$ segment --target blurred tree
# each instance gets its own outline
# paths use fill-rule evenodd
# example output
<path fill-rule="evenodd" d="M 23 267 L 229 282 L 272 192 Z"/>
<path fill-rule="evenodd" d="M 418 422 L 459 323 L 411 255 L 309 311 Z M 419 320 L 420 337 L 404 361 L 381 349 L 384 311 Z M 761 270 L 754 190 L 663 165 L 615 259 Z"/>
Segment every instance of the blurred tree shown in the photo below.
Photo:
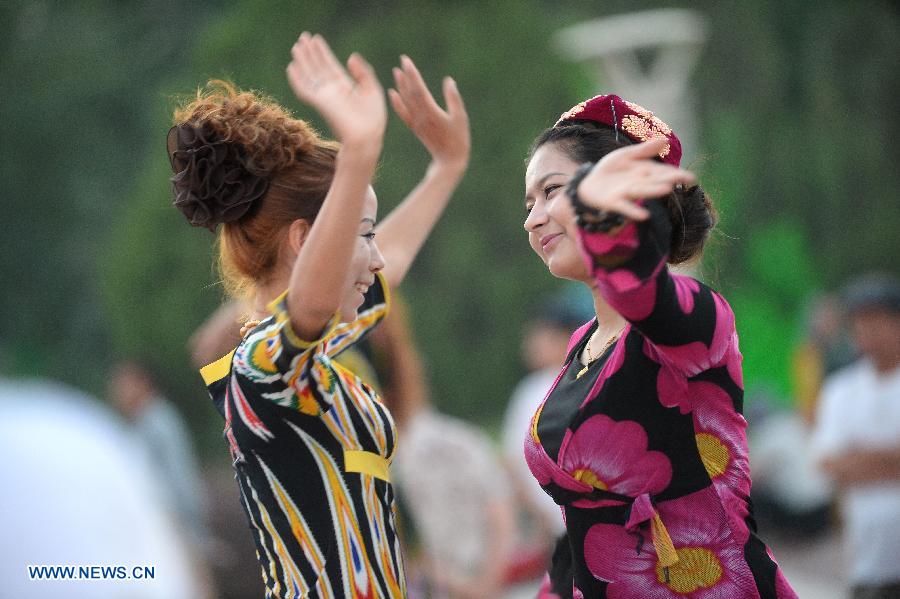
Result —
<path fill-rule="evenodd" d="M 6 370 L 17 374 L 54 376 L 101 393 L 110 350 L 107 320 L 99 298 L 97 263 L 107 251 L 107 233 L 119 227 L 117 206 L 127 203 L 147 140 L 142 135 L 148 102 L 157 80 L 173 69 L 179 69 L 192 32 L 217 2 L 187 5 L 159 0 L 66 2 L 34 0 L 4 3 L 0 9 L 0 77 L 4 82 L 0 114 L 0 159 L 6 207 L 0 239 L 0 270 L 7 291 L 0 296 L 0 308 L 9 316 L 0 323 L 0 342 L 6 355 Z"/>

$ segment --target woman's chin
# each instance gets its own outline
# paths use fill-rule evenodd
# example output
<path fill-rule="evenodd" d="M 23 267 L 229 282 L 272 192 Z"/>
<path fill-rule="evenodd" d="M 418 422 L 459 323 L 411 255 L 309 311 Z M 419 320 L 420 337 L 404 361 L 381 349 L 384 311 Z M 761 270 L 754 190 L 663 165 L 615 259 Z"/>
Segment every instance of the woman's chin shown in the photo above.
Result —
<path fill-rule="evenodd" d="M 585 278 L 585 269 L 583 263 L 576 263 L 572 260 L 559 259 L 553 255 L 547 260 L 546 264 L 550 273 L 557 278 L 580 281 Z"/>
<path fill-rule="evenodd" d="M 344 308 L 340 308 L 338 315 L 338 321 L 341 323 L 351 323 L 357 319 L 358 313 L 357 309 Z"/>
<path fill-rule="evenodd" d="M 339 322 L 348 323 L 355 321 L 358 317 L 358 311 L 365 301 L 365 297 L 360 293 L 354 292 L 353 297 L 348 299 L 340 307 L 338 311 Z"/>

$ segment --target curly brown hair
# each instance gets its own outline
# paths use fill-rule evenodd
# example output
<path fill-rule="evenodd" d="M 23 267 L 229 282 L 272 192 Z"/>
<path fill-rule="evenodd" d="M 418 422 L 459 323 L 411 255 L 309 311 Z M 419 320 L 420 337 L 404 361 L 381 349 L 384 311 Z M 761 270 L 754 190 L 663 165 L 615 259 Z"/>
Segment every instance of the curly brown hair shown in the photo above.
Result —
<path fill-rule="evenodd" d="M 280 261 L 281 249 L 290 224 L 299 218 L 313 223 L 331 184 L 339 143 L 322 138 L 307 122 L 296 118 L 272 99 L 255 91 L 241 91 L 228 81 L 211 80 L 202 88 L 198 88 L 195 96 L 174 111 L 174 124 L 210 125 L 226 143 L 238 144 L 243 150 L 246 170 L 269 177 L 270 183 L 267 192 L 247 214 L 236 221 L 223 223 L 218 232 L 219 267 L 227 292 L 234 296 L 247 296 L 252 294 L 256 286 L 272 278 Z"/>

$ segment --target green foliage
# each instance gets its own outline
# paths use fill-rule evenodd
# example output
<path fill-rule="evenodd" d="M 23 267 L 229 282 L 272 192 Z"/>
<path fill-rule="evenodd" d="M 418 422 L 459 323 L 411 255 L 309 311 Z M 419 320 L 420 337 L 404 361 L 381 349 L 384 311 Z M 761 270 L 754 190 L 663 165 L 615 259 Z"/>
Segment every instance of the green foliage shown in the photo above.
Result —
<path fill-rule="evenodd" d="M 805 238 L 799 224 L 787 221 L 779 221 L 760 227 L 748 242 L 746 260 L 749 271 L 744 283 L 728 294 L 736 317 L 736 324 L 741 337 L 741 346 L 744 357 L 744 374 L 748 389 L 761 385 L 768 391 L 776 391 L 781 398 L 788 398 L 790 393 L 791 360 L 798 334 L 802 332 L 796 330 L 796 314 L 800 308 L 821 285 Z M 786 268 L 785 259 L 790 256 L 790 267 Z"/>

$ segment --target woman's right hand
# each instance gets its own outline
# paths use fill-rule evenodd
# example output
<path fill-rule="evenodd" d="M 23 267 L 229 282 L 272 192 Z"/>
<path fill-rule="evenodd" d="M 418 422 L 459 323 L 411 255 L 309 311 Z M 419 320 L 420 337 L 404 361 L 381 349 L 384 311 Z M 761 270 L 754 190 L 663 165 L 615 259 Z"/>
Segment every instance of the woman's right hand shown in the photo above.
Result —
<path fill-rule="evenodd" d="M 580 183 L 577 190 L 579 199 L 589 207 L 608 212 L 616 213 L 633 220 L 646 220 L 649 216 L 648 210 L 637 203 L 642 200 L 659 198 L 668 195 L 678 183 L 689 187 L 697 182 L 694 173 L 653 160 L 665 146 L 667 142 L 664 138 L 655 138 L 644 142 L 618 149 L 603 157 Z"/>
<path fill-rule="evenodd" d="M 384 91 L 371 66 L 357 52 L 350 56 L 344 69 L 322 36 L 304 32 L 292 48 L 292 60 L 286 70 L 289 83 L 297 98 L 312 106 L 323 116 L 337 138 L 345 145 L 370 144 L 379 149 L 386 125 L 387 113 Z"/>

